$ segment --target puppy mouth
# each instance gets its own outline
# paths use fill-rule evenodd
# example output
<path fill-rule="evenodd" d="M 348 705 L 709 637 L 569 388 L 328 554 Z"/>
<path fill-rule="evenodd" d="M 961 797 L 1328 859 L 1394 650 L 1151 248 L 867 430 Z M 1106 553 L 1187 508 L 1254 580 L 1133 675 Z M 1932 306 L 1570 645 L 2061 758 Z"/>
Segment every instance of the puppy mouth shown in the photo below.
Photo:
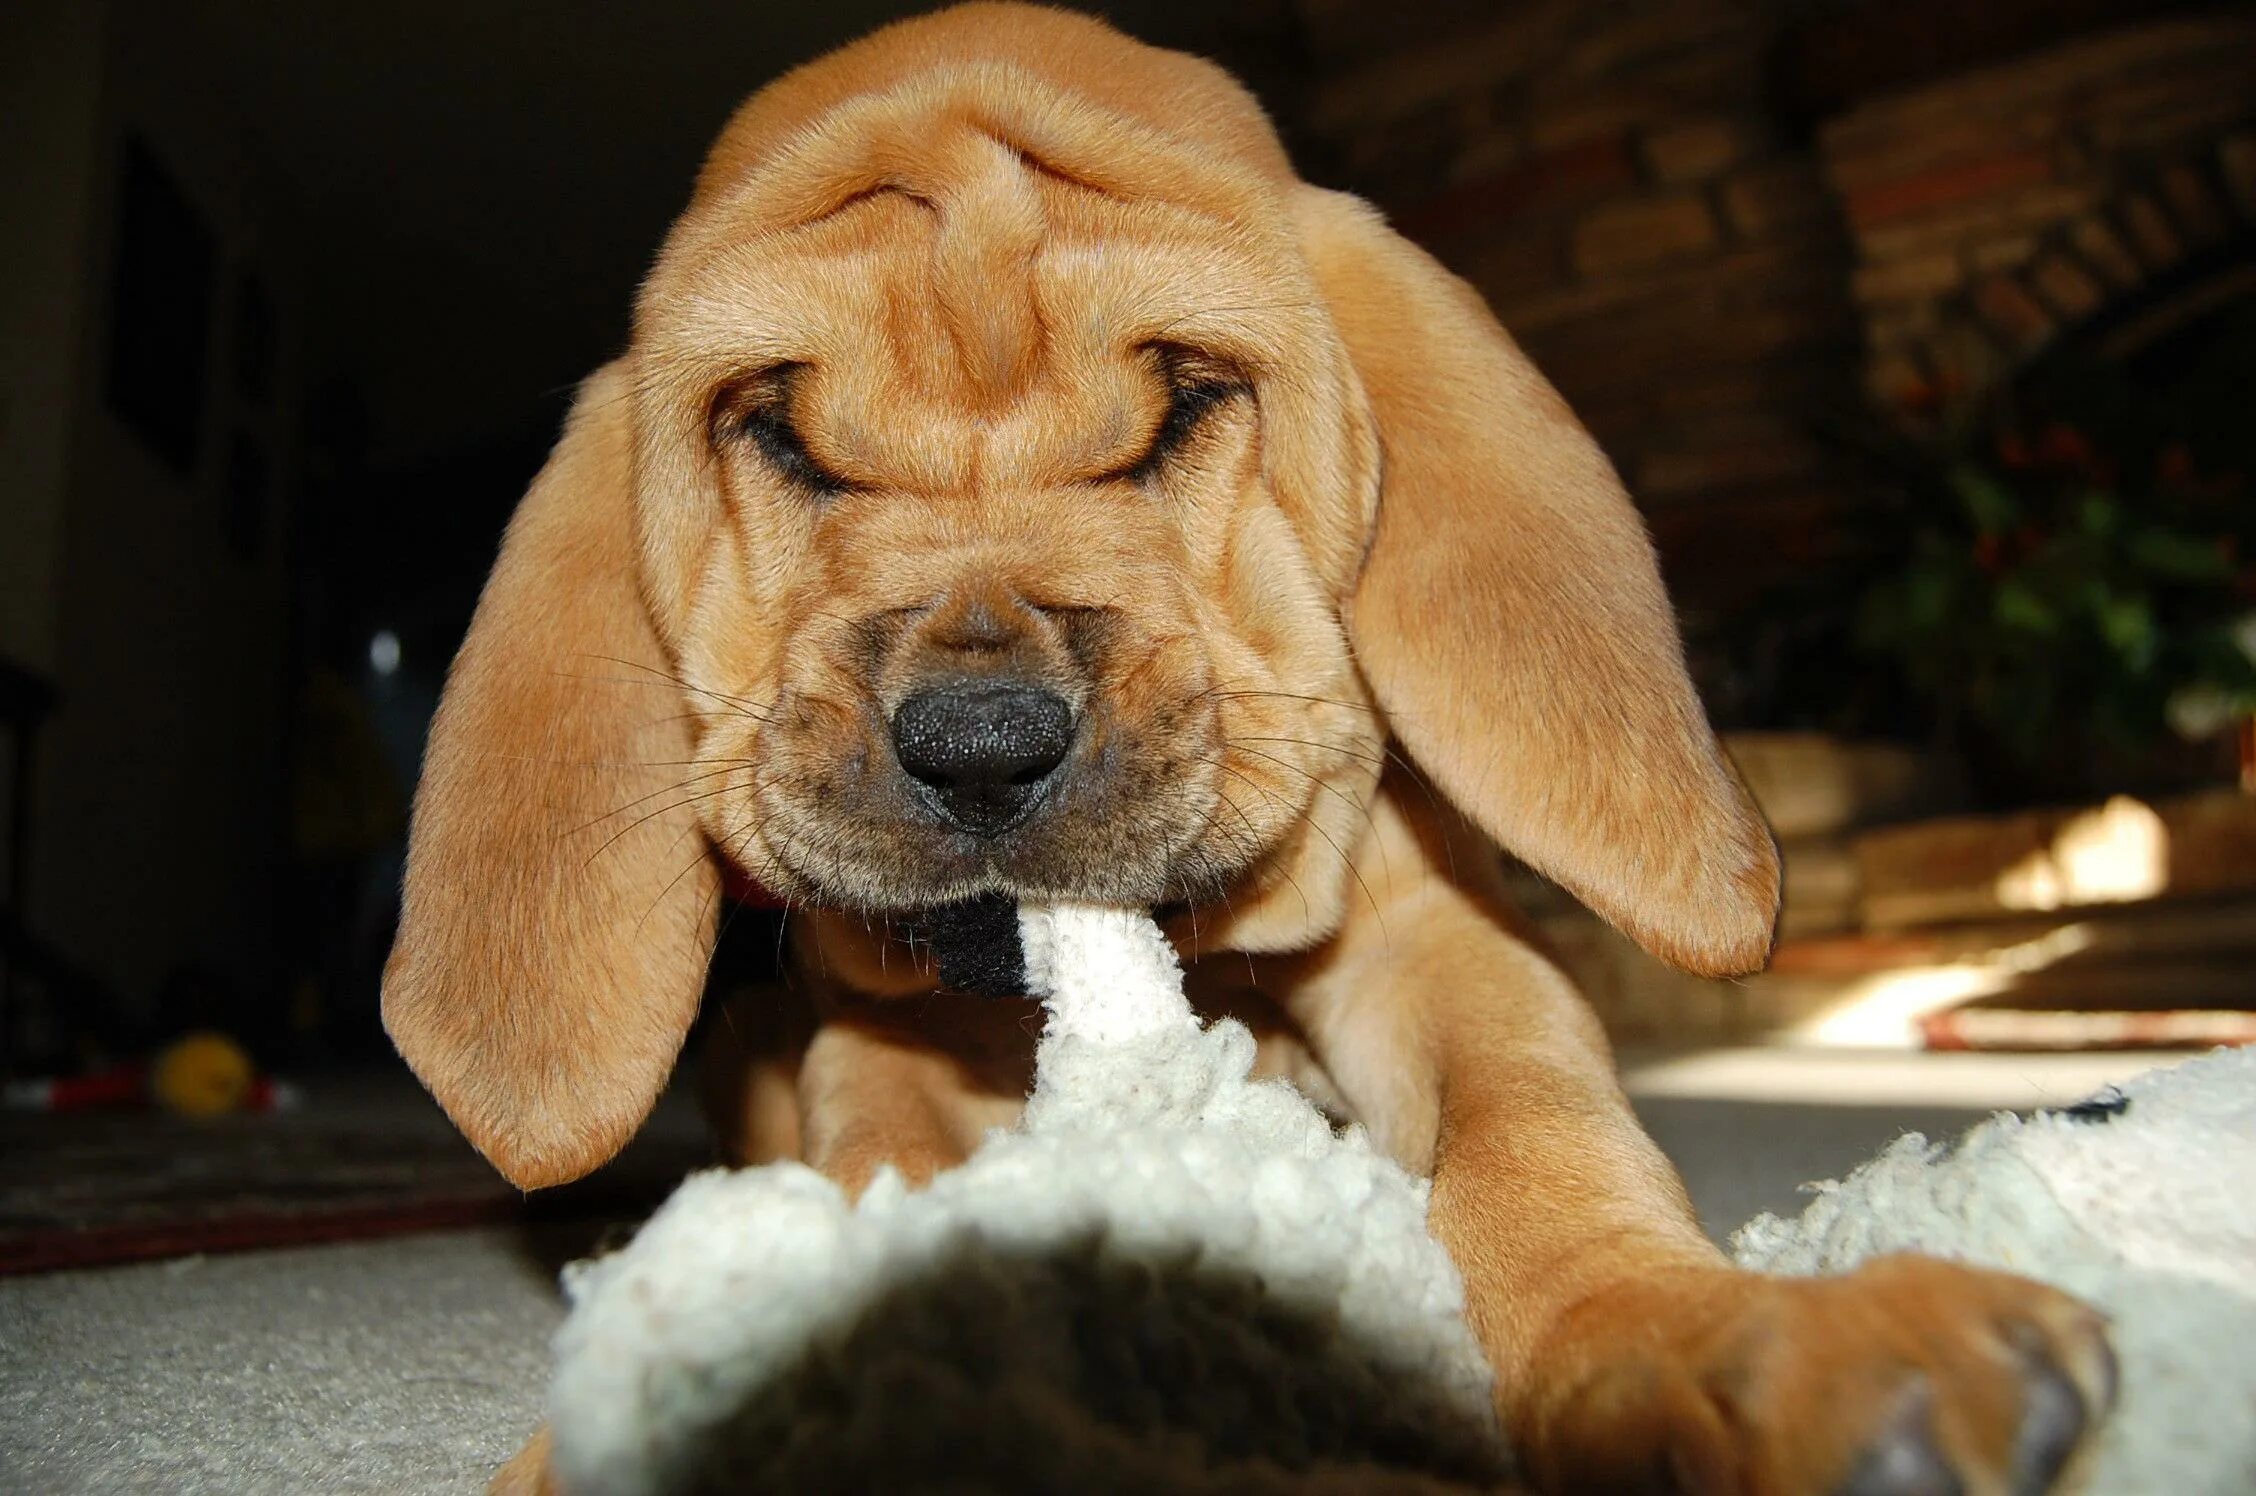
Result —
<path fill-rule="evenodd" d="M 1112 797 L 1067 785 L 1047 785 L 974 831 L 912 791 L 900 794 L 889 816 L 815 816 L 807 833 L 775 843 L 777 891 L 800 901 L 914 924 L 938 911 L 983 900 L 1010 904 L 1068 901 L 1151 907 L 1168 902 L 1206 901 L 1229 880 L 1207 866 L 1196 839 L 1170 817 L 1104 814 Z"/>
<path fill-rule="evenodd" d="M 1074 901 L 1149 908 L 1167 901 L 1207 903 L 1229 891 L 1262 850 L 1255 824 L 1225 820 L 1214 725 L 1199 690 L 1131 704 L 1069 676 L 959 669 L 925 677 L 894 702 L 868 690 L 826 712 L 778 717 L 795 725 L 741 813 L 715 818 L 758 827 L 747 869 L 790 901 L 900 921 L 969 900 Z"/>

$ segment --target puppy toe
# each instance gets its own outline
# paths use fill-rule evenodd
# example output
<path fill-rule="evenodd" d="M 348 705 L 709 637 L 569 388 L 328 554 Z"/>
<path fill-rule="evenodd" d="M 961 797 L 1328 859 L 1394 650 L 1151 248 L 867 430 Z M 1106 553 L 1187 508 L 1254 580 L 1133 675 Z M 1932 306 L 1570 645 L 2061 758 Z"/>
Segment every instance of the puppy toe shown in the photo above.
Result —
<path fill-rule="evenodd" d="M 2022 1363 L 2022 1407 L 2013 1447 L 2011 1486 L 2014 1496 L 2041 1496 L 2061 1473 L 2091 1424 L 2108 1414 L 2114 1400 L 2116 1376 L 2114 1358 L 2103 1335 L 2093 1329 L 2061 1336 L 2056 1344 L 2031 1326 L 2010 1327 L 2006 1336 Z M 2072 1375 L 2055 1356 L 2077 1363 L 2081 1375 Z"/>
<path fill-rule="evenodd" d="M 1902 1396 L 1896 1408 L 1861 1452 L 1846 1479 L 1834 1488 L 1830 1496 L 1962 1496 L 1962 1484 L 1936 1441 L 1933 1426 L 1933 1389 L 1922 1378 Z"/>

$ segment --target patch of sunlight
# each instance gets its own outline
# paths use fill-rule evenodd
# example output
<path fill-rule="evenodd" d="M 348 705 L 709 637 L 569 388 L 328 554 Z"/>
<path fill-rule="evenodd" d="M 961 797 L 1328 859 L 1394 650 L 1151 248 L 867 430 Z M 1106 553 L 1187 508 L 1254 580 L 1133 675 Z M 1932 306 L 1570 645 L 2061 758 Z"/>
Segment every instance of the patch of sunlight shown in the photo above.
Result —
<path fill-rule="evenodd" d="M 2029 854 L 1999 876 L 1994 887 L 1999 902 L 2007 909 L 2044 911 L 2075 905 L 2130 902 L 2155 897 L 2167 888 L 2169 836 L 2161 816 L 2150 807 L 2132 797 L 2116 796 L 2100 808 L 2074 817 L 2062 826 L 2049 845 Z"/>
<path fill-rule="evenodd" d="M 1804 1106 L 1900 1108 L 1915 1105 L 1983 1110 L 2065 1105 L 2185 1055 L 2150 1051 L 2059 1054 L 1951 1053 L 1769 1047 L 1714 1050 L 1641 1062 L 1632 1057 L 1623 1066 L 1623 1084 L 1634 1099 L 1744 1102 Z"/>
<path fill-rule="evenodd" d="M 1878 974 L 1853 983 L 1838 1000 L 1787 1031 L 1785 1042 L 1820 1046 L 1903 1049 L 1919 1047 L 1918 1022 L 1925 1015 L 2006 990 L 2016 978 L 2045 968 L 2091 947 L 2095 936 L 2086 924 L 2064 926 L 2033 938 L 1947 963 Z"/>

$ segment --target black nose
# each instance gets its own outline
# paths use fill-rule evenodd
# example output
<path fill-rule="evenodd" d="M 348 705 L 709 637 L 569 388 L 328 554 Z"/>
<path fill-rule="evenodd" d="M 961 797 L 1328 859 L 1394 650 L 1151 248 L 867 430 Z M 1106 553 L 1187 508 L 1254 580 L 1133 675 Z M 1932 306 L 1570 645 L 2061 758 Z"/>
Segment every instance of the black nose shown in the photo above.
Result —
<path fill-rule="evenodd" d="M 988 836 L 1007 829 L 1034 800 L 1042 784 L 1065 759 L 1074 741 L 1073 711 L 1066 701 L 1045 690 L 1023 684 L 975 682 L 938 687 L 910 697 L 893 713 L 891 732 L 898 760 L 907 773 L 931 789 L 945 814 L 965 830 Z"/>

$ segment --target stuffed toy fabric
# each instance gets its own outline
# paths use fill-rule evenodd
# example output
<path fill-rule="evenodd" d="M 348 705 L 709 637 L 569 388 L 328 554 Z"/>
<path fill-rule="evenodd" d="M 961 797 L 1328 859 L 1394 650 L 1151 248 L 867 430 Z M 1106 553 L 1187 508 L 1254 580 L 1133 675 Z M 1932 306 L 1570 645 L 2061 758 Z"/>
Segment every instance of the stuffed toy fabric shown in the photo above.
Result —
<path fill-rule="evenodd" d="M 738 1491 L 1434 1492 L 1509 1489 L 1509 1462 L 1491 1415 L 1489 1373 L 1464 1322 L 1460 1279 L 1424 1226 L 1428 1188 L 1278 1081 L 1252 1081 L 1253 1037 L 1232 1021 L 1201 1027 L 1185 1002 L 1173 953 L 1149 918 L 1126 910 L 1029 907 L 977 960 L 983 970 L 1017 961 L 1050 1013 L 1024 1118 L 919 1192 L 884 1173 L 856 1200 L 796 1163 L 693 1176 L 623 1251 L 566 1271 L 573 1311 L 559 1334 L 550 1405 L 555 1476 L 573 1496 Z M 2103 1440 L 2090 1490 L 2239 1494 L 2256 1488 L 2256 1063 L 2235 1054 L 2142 1079 L 2105 1103 L 2037 1120 L 1995 1119 L 1951 1151 L 1908 1136 L 1790 1223 L 1764 1216 L 1736 1240 L 1743 1262 L 1781 1271 L 1831 1271 L 1878 1252 L 1918 1247 L 2023 1272 L 2078 1292 L 2114 1315 L 2125 1397 Z"/>
<path fill-rule="evenodd" d="M 1796 1222 L 1761 1215 L 1732 1238 L 1736 1257 L 1747 1267 L 1793 1273 L 1844 1272 L 1870 1256 L 1916 1249 L 2025 1275 L 2073 1293 L 2108 1314 L 2121 1377 L 2121 1398 L 2081 1476 L 2088 1492 L 2197 1496 L 2245 1496 L 2256 1491 L 2256 1050 L 2232 1050 L 2145 1074 L 2079 1105 L 2030 1117 L 1998 1115 L 1951 1145 L 1908 1134 L 1842 1182 L 1815 1186 L 1816 1199 Z"/>

